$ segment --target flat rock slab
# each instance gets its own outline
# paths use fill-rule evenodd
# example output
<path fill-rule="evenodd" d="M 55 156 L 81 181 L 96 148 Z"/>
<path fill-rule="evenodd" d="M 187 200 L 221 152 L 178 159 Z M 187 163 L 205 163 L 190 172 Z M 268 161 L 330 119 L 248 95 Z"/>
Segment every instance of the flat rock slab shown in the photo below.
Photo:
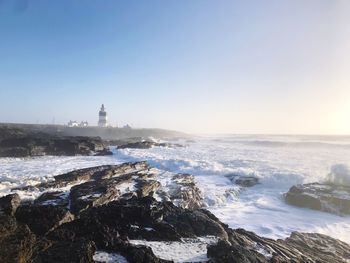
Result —
<path fill-rule="evenodd" d="M 71 191 L 69 196 L 71 204 L 71 210 L 74 214 L 78 214 L 82 211 L 88 208 L 93 207 L 107 203 L 112 201 L 118 197 L 121 193 L 119 189 L 118 190 L 118 185 L 130 182 L 133 174 L 126 174 L 114 178 L 98 180 L 90 181 L 72 187 Z"/>
<path fill-rule="evenodd" d="M 292 205 L 314 209 L 337 214 L 350 214 L 350 186 L 344 186 L 329 184 L 312 183 L 310 184 L 306 184 L 298 185 L 291 187 L 289 191 L 285 194 L 285 198 L 286 202 Z"/>

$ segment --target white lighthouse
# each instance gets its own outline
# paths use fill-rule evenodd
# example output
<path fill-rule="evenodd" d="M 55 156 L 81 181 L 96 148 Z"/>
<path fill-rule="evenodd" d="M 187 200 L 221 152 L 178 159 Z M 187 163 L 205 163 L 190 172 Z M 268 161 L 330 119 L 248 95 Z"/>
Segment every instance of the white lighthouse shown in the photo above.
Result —
<path fill-rule="evenodd" d="M 104 105 L 103 103 L 99 112 L 99 117 L 98 126 L 101 127 L 107 127 L 107 111 L 106 113 Z"/>

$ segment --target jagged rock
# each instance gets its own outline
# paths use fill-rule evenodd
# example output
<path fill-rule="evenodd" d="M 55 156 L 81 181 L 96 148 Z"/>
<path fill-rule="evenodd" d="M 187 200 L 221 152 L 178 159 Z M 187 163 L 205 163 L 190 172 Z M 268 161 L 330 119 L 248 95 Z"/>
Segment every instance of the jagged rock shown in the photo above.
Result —
<path fill-rule="evenodd" d="M 254 186 L 259 183 L 259 179 L 257 177 L 248 175 L 240 175 L 233 173 L 225 175 L 231 182 L 244 187 L 250 187 Z"/>
<path fill-rule="evenodd" d="M 178 206 L 182 208 L 191 209 L 197 209 L 202 207 L 202 200 L 203 200 L 201 192 L 197 186 L 196 188 L 194 176 L 187 174 L 175 174 L 172 179 L 173 183 L 170 188 L 169 191 L 170 200 Z"/>
<path fill-rule="evenodd" d="M 1 214 L 0 217 L 0 262 L 12 263 L 16 263 L 29 262 L 33 254 L 33 248 L 35 244 L 36 240 L 35 236 L 26 225 L 18 224 L 14 217 L 5 214 Z"/>
<path fill-rule="evenodd" d="M 34 233 L 38 235 L 43 235 L 50 231 L 51 231 L 57 227 L 62 224 L 73 220 L 74 216 L 66 209 L 59 206 L 51 205 L 44 205 L 26 204 L 20 206 L 17 210 L 15 215 L 18 221 L 27 224 Z"/>
<path fill-rule="evenodd" d="M 222 244 L 218 247 L 214 246 L 212 252 L 214 252 L 218 255 L 234 255 L 239 249 L 241 258 L 250 258 L 250 256 L 255 254 L 260 261 L 237 261 L 240 262 L 269 262 L 307 262 L 314 263 L 312 262 L 326 263 L 330 262 L 345 263 L 350 259 L 350 245 L 330 237 L 320 234 L 300 233 L 296 232 L 292 233 L 290 237 L 284 240 L 277 240 L 261 237 L 252 232 L 247 231 L 243 229 L 236 229 L 234 230 L 226 228 L 229 237 L 228 239 L 230 246 L 222 246 Z M 232 262 L 230 261 L 220 261 L 220 257 L 215 261 L 211 262 Z M 214 253 L 210 255 L 216 259 Z"/>
<path fill-rule="evenodd" d="M 244 187 L 251 187 L 259 183 L 259 179 L 257 177 L 251 176 L 242 176 L 238 178 L 235 181 L 236 184 Z"/>
<path fill-rule="evenodd" d="M 105 205 L 89 209 L 83 212 L 78 220 L 65 224 L 53 231 L 50 235 L 57 239 L 67 238 L 80 236 L 86 238 L 88 237 L 95 241 L 99 249 L 105 249 L 108 244 L 118 244 L 123 237 L 127 237 L 131 239 L 142 239 L 160 241 L 180 241 L 182 237 L 193 237 L 211 235 L 218 236 L 225 239 L 227 235 L 220 223 L 214 220 L 214 216 L 207 211 L 203 211 L 199 210 L 194 212 L 177 207 L 169 202 L 158 202 L 153 198 L 148 196 L 143 198 L 134 198 L 127 200 L 124 199 L 111 202 Z M 103 242 L 100 241 L 99 234 L 104 236 Z M 93 226 L 88 232 L 87 226 Z M 110 233 L 118 233 L 111 236 Z"/>
<path fill-rule="evenodd" d="M 264 256 L 253 250 L 249 250 L 242 246 L 236 245 L 232 245 L 226 241 L 220 240 L 217 244 L 209 245 L 207 251 L 207 256 L 211 258 L 208 262 L 211 263 L 263 263 L 268 261 Z"/>
<path fill-rule="evenodd" d="M 47 249 L 39 253 L 34 260 L 33 263 L 60 263 L 64 262 L 71 263 L 94 263 L 93 256 L 96 250 L 94 242 L 90 241 L 83 240 L 79 240 L 74 242 L 59 242 L 55 243 Z"/>
<path fill-rule="evenodd" d="M 192 210 L 182 209 L 183 210 L 173 211 L 164 215 L 163 220 L 173 226 L 181 237 L 191 237 L 210 236 L 214 236 L 227 240 L 227 234 L 221 222 L 212 214 L 208 211 L 203 209 L 191 211 Z"/>
<path fill-rule="evenodd" d="M 159 189 L 161 185 L 158 181 L 154 180 L 146 180 L 138 179 L 136 184 L 137 192 L 136 192 L 138 197 L 144 197 L 149 195 L 153 196 L 153 192 L 154 193 Z"/>
<path fill-rule="evenodd" d="M 36 199 L 34 200 L 34 204 L 39 205 L 52 205 L 59 206 L 65 208 L 69 208 L 69 203 L 68 194 L 69 193 L 60 191 L 56 191 L 54 192 L 46 192 L 41 195 Z"/>
<path fill-rule="evenodd" d="M 76 155 L 89 155 L 95 152 L 101 155 L 109 155 L 110 151 L 106 147 L 100 137 L 83 137 L 79 136 L 73 137 L 63 137 L 55 136 L 43 133 L 29 133 L 16 136 L 9 136 L 0 140 L 0 157 L 21 157 L 32 156 L 55 155 L 67 155 L 71 156 Z"/>
<path fill-rule="evenodd" d="M 125 149 L 129 148 L 136 149 L 148 149 L 155 146 L 162 147 L 166 147 L 170 148 L 177 147 L 183 147 L 183 145 L 179 144 L 164 143 L 160 143 L 151 141 L 148 141 L 144 140 L 146 141 L 131 142 L 127 143 L 117 146 L 117 149 Z"/>
<path fill-rule="evenodd" d="M 99 151 L 94 154 L 94 156 L 104 156 L 113 155 L 113 152 L 107 149 L 102 149 L 104 150 Z"/>
<path fill-rule="evenodd" d="M 7 214 L 12 216 L 15 214 L 16 210 L 20 204 L 21 201 L 19 195 L 17 194 L 11 194 L 0 198 L 0 214 L 1 212 L 1 211 Z"/>
<path fill-rule="evenodd" d="M 292 186 L 289 191 L 285 195 L 285 199 L 287 203 L 301 207 L 305 207 L 317 210 L 321 210 L 327 212 L 338 214 L 350 214 L 350 186 L 345 186 L 329 184 L 311 183 L 312 184 L 307 184 Z"/>
<path fill-rule="evenodd" d="M 118 185 L 132 181 L 132 174 L 126 174 L 114 178 L 99 180 L 91 181 L 81 184 L 72 187 L 69 198 L 71 202 L 71 209 L 74 214 L 78 214 L 82 211 L 90 207 L 93 207 L 107 203 L 115 199 L 120 195 L 120 191 L 118 189 Z"/>
<path fill-rule="evenodd" d="M 140 173 L 148 171 L 149 167 L 148 162 L 136 162 L 134 163 L 125 163 L 118 165 L 105 165 L 94 167 L 85 168 L 76 170 L 60 175 L 54 176 L 54 181 L 42 183 L 34 186 L 29 186 L 13 189 L 16 190 L 35 190 L 39 188 L 40 190 L 44 190 L 48 188 L 58 188 L 85 182 L 93 179 L 95 180 L 106 179 L 120 175 L 128 173 Z"/>
<path fill-rule="evenodd" d="M 130 245 L 123 248 L 123 253 L 128 261 L 130 263 L 170 263 L 174 261 L 162 260 L 155 256 L 151 248 L 144 246 L 136 246 Z"/>

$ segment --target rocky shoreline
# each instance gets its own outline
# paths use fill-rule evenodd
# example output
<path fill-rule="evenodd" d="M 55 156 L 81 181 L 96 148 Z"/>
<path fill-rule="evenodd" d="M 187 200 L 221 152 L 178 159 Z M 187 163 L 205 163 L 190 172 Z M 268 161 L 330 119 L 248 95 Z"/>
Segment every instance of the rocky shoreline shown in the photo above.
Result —
<path fill-rule="evenodd" d="M 350 258 L 350 245 L 335 239 L 321 234 L 293 232 L 286 240 L 274 240 L 256 235 L 243 229 L 231 229 L 208 211 L 201 208 L 202 194 L 196 185 L 193 176 L 186 174 L 176 174 L 165 184 L 154 169 L 144 162 L 117 164 L 80 169 L 56 176 L 52 181 L 15 190 L 13 194 L 0 198 L 0 262 L 95 262 L 96 256 L 100 251 L 117 254 L 128 262 L 173 262 L 169 259 L 159 258 L 146 242 L 163 242 L 164 246 L 173 242 L 185 243 L 203 238 L 210 237 L 212 241 L 204 244 L 207 256 L 206 262 L 348 262 Z M 39 189 L 44 193 L 34 200 L 21 200 L 15 191 L 34 191 Z"/>
<path fill-rule="evenodd" d="M 0 157 L 25 157 L 51 155 L 58 156 L 64 155 L 64 156 L 87 155 L 110 155 L 112 154 L 104 142 L 100 137 L 68 136 L 63 136 L 53 135 L 41 132 L 32 132 L 14 128 L 0 127 Z"/>

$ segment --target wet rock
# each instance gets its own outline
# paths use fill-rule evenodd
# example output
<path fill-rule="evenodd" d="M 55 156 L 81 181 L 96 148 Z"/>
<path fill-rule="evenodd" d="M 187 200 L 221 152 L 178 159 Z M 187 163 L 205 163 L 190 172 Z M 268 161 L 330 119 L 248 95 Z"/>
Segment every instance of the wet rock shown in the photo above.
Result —
<path fill-rule="evenodd" d="M 93 256 L 96 250 L 94 242 L 83 240 L 79 240 L 74 242 L 57 242 L 47 249 L 39 253 L 34 260 L 33 263 L 59 263 L 66 262 L 73 263 L 77 262 L 86 263 L 94 263 Z"/>
<path fill-rule="evenodd" d="M 350 214 L 350 186 L 345 186 L 329 184 L 312 183 L 308 184 L 298 185 L 291 187 L 289 191 L 285 194 L 285 198 L 286 202 L 292 205 L 314 209 L 337 214 Z"/>
<path fill-rule="evenodd" d="M 169 202 L 158 202 L 153 198 L 148 196 L 143 198 L 134 198 L 127 200 L 122 199 L 108 203 L 108 204 L 88 209 L 81 214 L 79 219 L 61 226 L 50 234 L 56 238 L 60 239 L 81 236 L 85 238 L 89 237 L 96 243 L 99 249 L 104 249 L 112 244 L 120 244 L 120 240 L 127 238 L 134 239 L 142 239 L 158 241 L 180 241 L 182 237 L 193 237 L 211 235 L 218 236 L 225 239 L 227 235 L 220 222 L 215 221 L 214 216 L 200 210 L 193 212 L 189 210 L 179 208 Z M 103 239 L 99 237 L 102 235 Z"/>
<path fill-rule="evenodd" d="M 149 170 L 149 166 L 147 162 L 136 162 L 134 163 L 125 163 L 118 165 L 105 165 L 94 167 L 85 168 L 72 171 L 64 174 L 58 175 L 54 177 L 54 181 L 42 183 L 34 186 L 29 186 L 13 189 L 14 190 L 35 190 L 39 189 L 43 191 L 44 190 L 50 188 L 58 188 L 81 183 L 92 180 L 109 179 L 107 178 L 116 177 L 128 173 L 139 173 L 141 174 Z"/>
<path fill-rule="evenodd" d="M 12 216 L 15 214 L 16 210 L 20 204 L 21 201 L 19 195 L 17 194 L 11 194 L 0 198 L 0 214 L 1 212 L 1 211 L 7 214 Z"/>
<path fill-rule="evenodd" d="M 259 183 L 259 179 L 257 177 L 248 175 L 247 176 L 241 175 L 239 175 L 234 173 L 232 174 L 227 174 L 226 177 L 232 182 L 240 186 L 246 187 L 250 187 L 254 186 Z"/>
<path fill-rule="evenodd" d="M 79 155 L 89 155 L 96 152 L 102 155 L 109 153 L 109 152 L 100 137 L 83 137 L 79 136 L 73 137 L 65 137 L 55 136 L 44 133 L 29 133 L 21 135 L 3 138 L 0 142 L 0 157 L 21 157 L 32 156 L 55 155 L 66 155 L 70 156 Z"/>
<path fill-rule="evenodd" d="M 33 250 L 36 240 L 35 236 L 26 225 L 18 224 L 14 217 L 4 214 L 0 215 L 0 262 L 12 263 L 16 263 L 29 262 L 33 254 Z"/>
<path fill-rule="evenodd" d="M 245 249 L 240 251 L 242 251 L 243 255 L 257 254 L 257 258 L 262 261 L 246 261 L 249 262 L 266 262 L 261 259 L 261 255 L 269 262 L 313 262 L 326 263 L 331 262 L 346 263 L 350 258 L 349 245 L 343 242 L 321 234 L 307 233 L 300 233 L 296 232 L 292 233 L 290 237 L 284 240 L 277 240 L 261 237 L 252 232 L 247 231 L 243 229 L 227 229 L 230 245 L 226 251 L 228 255 L 233 248 L 238 246 Z M 245 252 L 244 250 L 249 250 Z"/>
<path fill-rule="evenodd" d="M 91 181 L 81 184 L 72 187 L 69 198 L 71 202 L 71 210 L 74 214 L 78 214 L 82 211 L 90 207 L 94 207 L 100 205 L 110 202 L 118 197 L 121 193 L 118 188 L 119 184 L 131 182 L 133 174 L 126 174 L 114 178 L 99 180 Z"/>
<path fill-rule="evenodd" d="M 170 186 L 169 193 L 170 198 L 172 202 L 173 202 L 178 206 L 182 208 L 191 209 L 197 209 L 202 207 L 202 200 L 203 200 L 201 192 L 198 187 L 196 187 L 194 176 L 187 174 L 177 174 L 173 176 L 172 180 L 174 183 Z"/>
<path fill-rule="evenodd" d="M 236 184 L 244 187 L 251 187 L 259 183 L 259 181 L 257 177 L 251 176 L 242 176 L 238 178 L 235 181 Z"/>
<path fill-rule="evenodd" d="M 69 208 L 69 205 L 68 192 L 56 191 L 54 192 L 46 192 L 41 195 L 36 199 L 34 200 L 34 204 L 39 205 L 52 205 L 59 206 L 63 208 Z"/>
<path fill-rule="evenodd" d="M 151 248 L 144 246 L 134 246 L 130 245 L 124 248 L 123 249 L 123 253 L 128 261 L 130 263 L 170 263 L 174 261 L 169 261 L 161 259 L 155 256 Z"/>
<path fill-rule="evenodd" d="M 209 263 L 263 263 L 268 261 L 264 256 L 253 250 L 249 250 L 242 246 L 236 245 L 232 245 L 226 241 L 220 240 L 217 244 L 209 245 L 207 251 L 207 256 L 210 258 Z"/>
<path fill-rule="evenodd" d="M 28 225 L 32 232 L 38 235 L 43 235 L 54 229 L 62 224 L 73 220 L 74 216 L 66 209 L 59 206 L 51 205 L 38 205 L 26 204 L 19 207 L 16 212 L 16 216 L 17 220 Z"/>
<path fill-rule="evenodd" d="M 178 234 L 182 237 L 190 237 L 211 236 L 215 236 L 225 240 L 227 239 L 227 234 L 221 222 L 213 215 L 209 211 L 200 209 L 192 211 L 190 210 L 182 209 L 177 211 L 168 212 L 164 215 L 163 220 L 175 228 Z"/>
<path fill-rule="evenodd" d="M 113 152 L 108 149 L 104 149 L 100 151 L 99 151 L 94 154 L 94 156 L 104 156 L 113 155 Z"/>
<path fill-rule="evenodd" d="M 158 181 L 154 180 L 146 180 L 138 179 L 137 182 L 136 186 L 137 190 L 137 195 L 138 197 L 153 196 L 154 193 L 159 189 L 161 185 Z"/>

